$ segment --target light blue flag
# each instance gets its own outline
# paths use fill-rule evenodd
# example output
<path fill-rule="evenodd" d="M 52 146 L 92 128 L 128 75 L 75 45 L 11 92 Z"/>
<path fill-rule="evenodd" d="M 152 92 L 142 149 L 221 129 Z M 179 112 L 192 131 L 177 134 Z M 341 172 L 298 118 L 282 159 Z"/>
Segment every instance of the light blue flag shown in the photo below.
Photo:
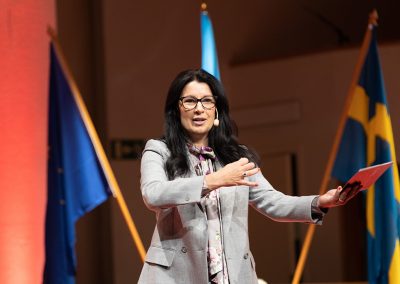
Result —
<path fill-rule="evenodd" d="M 87 130 L 72 94 L 64 73 L 61 67 L 53 46 L 51 48 L 49 102 L 48 156 L 48 200 L 47 204 L 45 241 L 46 249 L 46 259 L 43 284 L 75 284 L 76 259 L 74 249 L 76 240 L 75 235 L 75 223 L 82 216 L 106 200 L 111 194 L 105 175 L 96 154 Z"/>
<path fill-rule="evenodd" d="M 208 72 L 213 75 L 220 81 L 220 75 L 218 61 L 217 53 L 213 30 L 212 23 L 207 11 L 201 11 L 201 34 L 202 56 L 202 62 L 201 67 Z"/>
<path fill-rule="evenodd" d="M 366 202 L 368 257 L 368 280 L 370 284 L 400 284 L 400 247 L 399 243 L 400 231 L 400 194 L 399 177 L 396 159 L 392 128 L 385 91 L 384 82 L 379 60 L 375 27 L 371 41 L 350 109 L 332 175 L 342 181 L 347 181 L 359 168 L 392 161 L 393 165 L 377 182 L 366 191 Z"/>

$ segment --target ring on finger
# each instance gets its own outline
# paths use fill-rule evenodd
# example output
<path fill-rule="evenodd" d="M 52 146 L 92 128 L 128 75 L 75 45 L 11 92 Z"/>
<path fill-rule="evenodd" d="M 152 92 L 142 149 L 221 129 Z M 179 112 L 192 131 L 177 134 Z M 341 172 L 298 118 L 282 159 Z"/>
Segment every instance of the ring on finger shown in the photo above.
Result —
<path fill-rule="evenodd" d="M 241 175 L 244 177 L 248 176 L 247 175 L 247 172 L 246 171 Z"/>

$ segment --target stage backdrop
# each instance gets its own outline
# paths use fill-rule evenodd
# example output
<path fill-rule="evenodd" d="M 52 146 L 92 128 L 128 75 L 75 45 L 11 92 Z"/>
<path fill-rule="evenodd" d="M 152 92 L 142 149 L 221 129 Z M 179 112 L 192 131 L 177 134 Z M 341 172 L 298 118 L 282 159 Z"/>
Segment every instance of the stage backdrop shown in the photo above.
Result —
<path fill-rule="evenodd" d="M 27 283 L 41 283 L 44 263 L 44 228 L 46 197 L 47 113 L 49 54 L 49 38 L 46 32 L 48 25 L 55 26 L 55 13 L 54 0 L 22 0 L 18 1 L 8 0 L 0 0 L 0 146 L 0 283 L 12 284 Z"/>

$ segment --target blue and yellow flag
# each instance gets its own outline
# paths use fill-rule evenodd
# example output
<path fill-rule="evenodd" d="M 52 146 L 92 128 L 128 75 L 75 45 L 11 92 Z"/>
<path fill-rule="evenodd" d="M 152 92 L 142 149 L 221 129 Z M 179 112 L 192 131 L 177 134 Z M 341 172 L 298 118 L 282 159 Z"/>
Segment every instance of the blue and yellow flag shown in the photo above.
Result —
<path fill-rule="evenodd" d="M 48 139 L 49 152 L 48 163 L 48 199 L 46 217 L 46 261 L 44 273 L 44 284 L 70 284 L 75 283 L 76 259 L 74 250 L 75 242 L 75 223 L 82 216 L 106 200 L 111 193 L 104 173 L 101 167 L 82 117 L 60 64 L 60 61 L 52 45 L 51 50 Z"/>
<path fill-rule="evenodd" d="M 368 247 L 368 282 L 375 284 L 400 284 L 400 249 L 399 245 L 400 229 L 400 195 L 399 178 L 391 122 L 386 97 L 383 78 L 379 60 L 375 28 L 374 28 L 370 45 L 361 73 L 350 108 L 338 153 L 333 170 L 332 175 L 342 181 L 348 180 L 359 168 L 390 161 L 394 162 L 392 167 L 372 186 L 366 192 L 367 239 Z"/>
<path fill-rule="evenodd" d="M 213 30 L 212 23 L 207 11 L 205 10 L 201 12 L 200 23 L 201 21 L 201 35 L 202 57 L 202 61 L 201 68 L 213 75 L 220 81 L 220 75 L 218 61 L 217 53 Z"/>

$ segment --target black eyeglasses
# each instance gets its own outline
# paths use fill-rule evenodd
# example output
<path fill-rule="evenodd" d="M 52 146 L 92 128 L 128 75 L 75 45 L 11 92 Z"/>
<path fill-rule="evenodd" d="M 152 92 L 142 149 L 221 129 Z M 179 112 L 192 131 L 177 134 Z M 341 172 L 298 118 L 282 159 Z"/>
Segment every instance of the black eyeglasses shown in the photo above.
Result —
<path fill-rule="evenodd" d="M 216 101 L 216 97 L 212 96 L 206 96 L 200 99 L 195 98 L 197 97 L 190 96 L 186 96 L 184 97 L 180 97 L 179 101 L 180 100 L 183 106 L 186 110 L 190 110 L 195 109 L 199 101 L 204 109 L 213 109 L 211 108 L 215 107 Z"/>

